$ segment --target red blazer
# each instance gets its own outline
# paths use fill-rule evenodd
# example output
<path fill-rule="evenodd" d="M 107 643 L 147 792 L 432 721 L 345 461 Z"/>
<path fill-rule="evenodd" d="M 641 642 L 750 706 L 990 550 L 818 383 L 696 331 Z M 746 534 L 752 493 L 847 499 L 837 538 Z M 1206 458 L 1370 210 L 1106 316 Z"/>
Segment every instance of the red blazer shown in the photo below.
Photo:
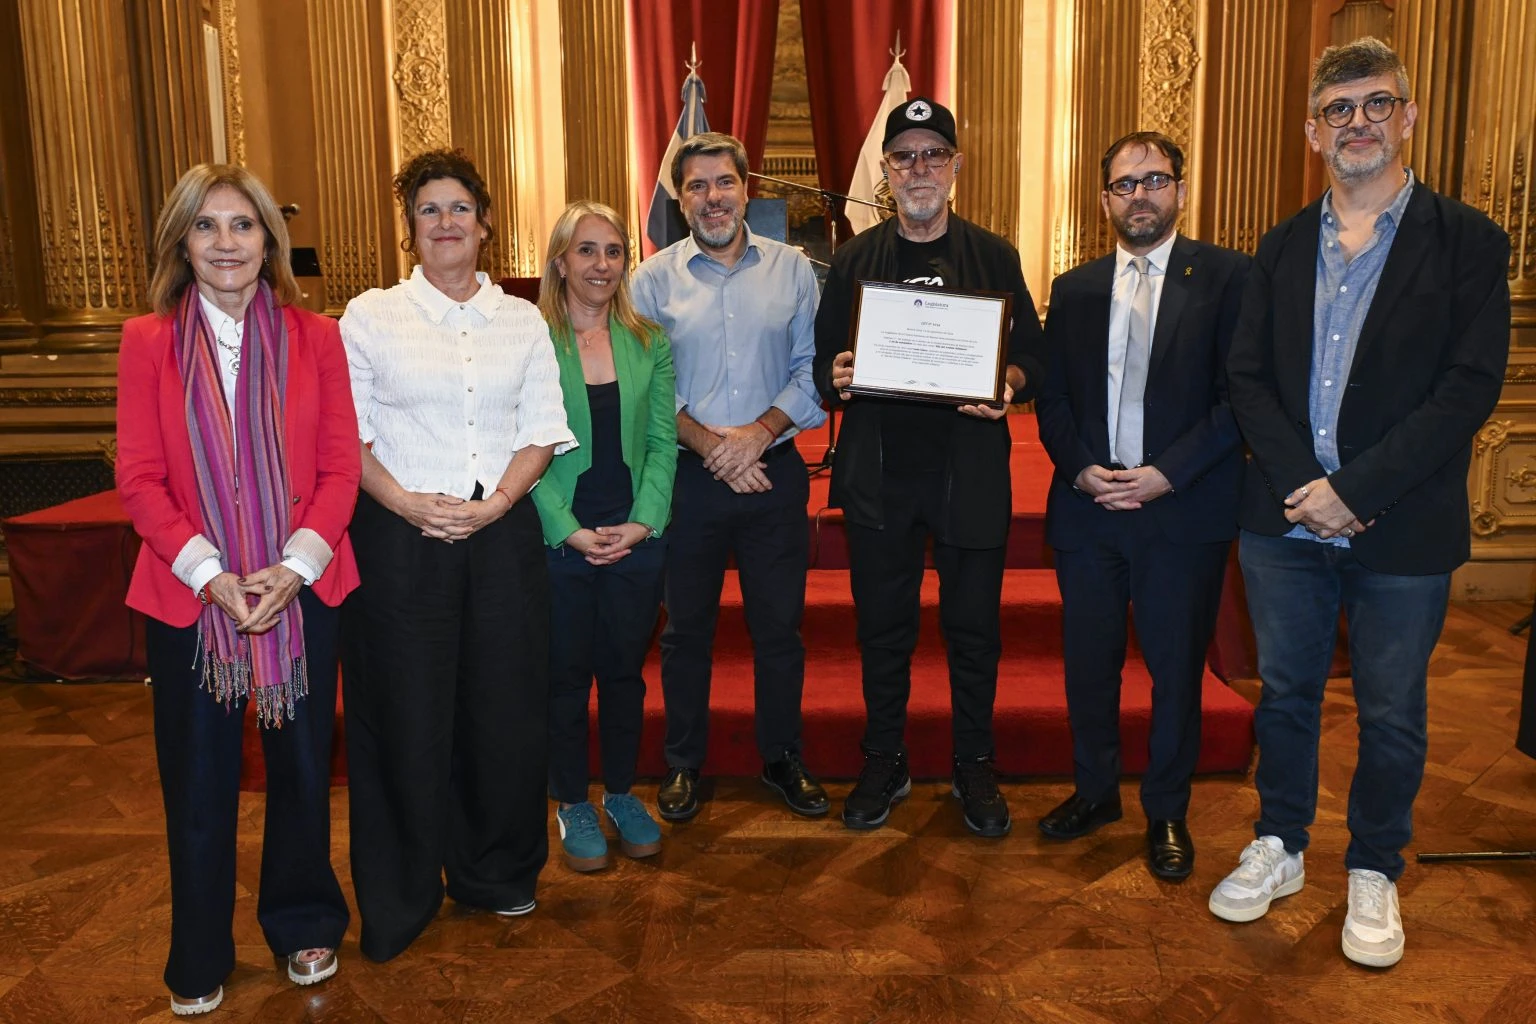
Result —
<path fill-rule="evenodd" d="M 185 409 L 185 392 L 174 348 L 172 319 L 152 314 L 129 320 L 125 325 L 119 355 L 117 488 L 128 515 L 143 541 L 127 597 L 128 606 L 175 627 L 194 624 L 202 608 L 198 597 L 172 574 L 171 565 L 187 542 L 203 530 Z M 347 361 L 336 321 L 304 310 L 286 306 L 283 310 L 289 341 L 288 375 L 283 409 L 287 467 L 293 506 L 289 528 L 307 527 L 320 535 L 333 549 L 333 560 L 312 587 L 316 597 L 334 607 L 359 583 L 358 571 L 346 531 L 356 501 L 361 473 L 360 449 Z"/>

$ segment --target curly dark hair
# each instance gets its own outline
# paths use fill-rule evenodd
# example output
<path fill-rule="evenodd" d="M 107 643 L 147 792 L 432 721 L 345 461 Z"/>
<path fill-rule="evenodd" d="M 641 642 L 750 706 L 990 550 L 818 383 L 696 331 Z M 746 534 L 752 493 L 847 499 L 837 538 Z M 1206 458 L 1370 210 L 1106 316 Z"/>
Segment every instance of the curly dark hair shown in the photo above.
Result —
<path fill-rule="evenodd" d="M 424 151 L 408 160 L 393 179 L 393 191 L 400 205 L 408 237 L 400 244 L 403 250 L 414 253 L 416 249 L 415 226 L 413 212 L 418 191 L 428 182 L 441 179 L 457 180 L 475 199 L 477 220 L 485 232 L 485 244 L 489 244 L 495 235 L 488 216 L 492 201 L 484 180 L 471 159 L 461 148 Z"/>

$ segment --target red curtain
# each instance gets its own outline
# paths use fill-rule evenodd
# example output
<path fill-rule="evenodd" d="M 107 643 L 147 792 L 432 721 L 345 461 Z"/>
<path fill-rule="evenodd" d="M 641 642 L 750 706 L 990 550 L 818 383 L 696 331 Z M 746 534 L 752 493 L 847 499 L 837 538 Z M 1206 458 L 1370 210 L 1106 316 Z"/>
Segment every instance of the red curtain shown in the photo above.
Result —
<path fill-rule="evenodd" d="M 779 0 L 741 0 L 732 4 L 714 0 L 629 0 L 629 55 L 639 180 L 637 184 L 642 224 L 648 212 L 661 159 L 681 113 L 680 92 L 691 50 L 696 44 L 699 74 L 706 88 L 705 114 L 711 129 L 740 137 L 748 152 L 750 166 L 760 167 L 767 128 Z M 647 255 L 652 249 L 648 239 L 642 239 Z"/>
<path fill-rule="evenodd" d="M 882 81 L 893 60 L 892 51 L 899 31 L 904 65 L 911 79 L 913 96 L 924 95 L 952 107 L 951 53 L 953 36 L 953 0 L 889 0 L 877 4 L 849 0 L 802 0 L 801 12 L 813 133 L 821 187 L 846 194 L 866 134 L 884 96 Z M 850 237 L 847 222 L 839 217 L 839 238 Z"/>

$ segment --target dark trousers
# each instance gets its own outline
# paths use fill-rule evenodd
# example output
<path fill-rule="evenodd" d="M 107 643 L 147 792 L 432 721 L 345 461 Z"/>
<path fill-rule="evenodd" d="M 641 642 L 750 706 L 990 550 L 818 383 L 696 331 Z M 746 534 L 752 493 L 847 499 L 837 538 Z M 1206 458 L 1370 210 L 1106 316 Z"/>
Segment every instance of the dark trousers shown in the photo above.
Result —
<path fill-rule="evenodd" d="M 530 501 L 519 501 L 505 516 L 467 539 L 450 544 L 422 536 L 420 530 L 361 494 L 350 530 L 363 584 L 343 606 L 342 636 L 349 775 L 352 872 L 361 924 L 362 953 L 381 962 L 401 953 L 437 914 L 445 891 L 456 902 L 501 910 L 530 900 L 547 855 L 547 756 L 549 589 L 539 521 Z"/>
<path fill-rule="evenodd" d="M 1148 820 L 1185 819 L 1201 740 L 1201 689 L 1207 650 L 1213 635 L 1230 543 L 1176 543 L 1168 539 L 1152 517 L 1134 509 L 1106 514 L 1087 509 L 1097 527 L 1095 535 L 1079 549 L 1055 551 L 1056 571 L 1063 604 L 1063 647 L 1067 704 L 1073 734 L 1075 783 L 1078 795 L 1095 803 L 1116 796 L 1121 767 L 1119 718 L 1121 678 L 1128 643 L 1127 610 L 1134 614 L 1137 638 L 1153 683 L 1148 767 L 1141 781 L 1141 802 Z"/>
<path fill-rule="evenodd" d="M 805 652 L 800 633 L 809 553 L 807 520 L 808 482 L 805 463 L 788 441 L 765 452 L 766 474 L 773 488 L 762 494 L 737 494 L 705 470 L 701 458 L 689 452 L 679 452 L 666 563 L 665 599 L 668 620 L 660 641 L 663 689 L 667 717 L 666 760 L 670 767 L 702 768 L 707 750 L 712 655 L 724 575 L 729 559 L 735 557 L 754 654 L 756 742 L 765 761 L 777 761 L 800 748 Z"/>
<path fill-rule="evenodd" d="M 1427 750 L 1427 667 L 1444 623 L 1451 574 L 1408 576 L 1379 573 L 1359 564 L 1350 548 L 1297 539 L 1241 534 L 1239 553 L 1256 640 L 1262 690 L 1254 721 L 1260 752 L 1254 780 L 1262 803 L 1255 834 L 1279 836 L 1288 851 L 1305 850 L 1316 809 L 1321 710 L 1341 605 L 1347 619 L 1352 682 L 1359 728 L 1358 757 L 1348 799 L 1346 867 L 1377 870 L 1395 881 L 1406 867 L 1400 852 L 1412 837 L 1411 809 L 1422 780 Z"/>
<path fill-rule="evenodd" d="M 549 793 L 557 802 L 578 803 L 588 800 L 588 705 L 594 675 L 596 680 L 603 784 L 608 793 L 628 793 L 635 779 L 641 734 L 646 686 L 642 670 L 658 616 L 667 538 L 644 539 L 613 565 L 593 566 L 577 551 L 565 545 L 547 551 L 552 600 L 551 661 L 549 716 L 550 748 Z"/>
<path fill-rule="evenodd" d="M 235 897 L 236 841 L 245 703 L 233 710 L 202 688 L 202 666 L 197 627 L 176 628 L 151 618 L 146 620 L 146 653 L 152 684 L 156 754 L 165 808 L 172 897 L 171 947 L 163 978 L 171 991 L 188 999 L 213 993 L 232 971 L 235 959 L 232 925 Z M 267 788 L 257 917 L 273 954 L 286 956 L 307 948 L 338 947 L 349 920 L 347 905 L 330 862 L 329 774 L 337 679 L 337 613 L 304 588 L 297 599 L 303 614 L 309 695 L 297 703 L 295 719 L 261 731 Z"/>
<path fill-rule="evenodd" d="M 867 749 L 892 753 L 905 751 L 904 732 L 911 685 L 911 658 L 919 636 L 921 591 L 927 538 L 934 537 L 934 561 L 940 581 L 940 622 L 947 649 L 952 708 L 953 755 L 976 759 L 994 752 L 992 724 L 1001 646 L 1000 607 L 1006 547 L 967 549 L 942 542 L 936 534 L 943 515 L 944 488 L 942 474 L 901 476 L 885 475 L 882 488 L 884 529 L 847 524 L 851 590 L 855 601 L 867 722 L 863 743 Z"/>

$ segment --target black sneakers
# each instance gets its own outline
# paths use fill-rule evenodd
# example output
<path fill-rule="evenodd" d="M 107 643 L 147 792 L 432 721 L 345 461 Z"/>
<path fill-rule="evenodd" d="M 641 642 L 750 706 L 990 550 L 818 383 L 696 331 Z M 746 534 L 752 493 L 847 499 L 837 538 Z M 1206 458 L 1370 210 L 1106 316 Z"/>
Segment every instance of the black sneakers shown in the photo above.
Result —
<path fill-rule="evenodd" d="M 909 795 L 912 788 L 905 753 L 885 753 L 863 748 L 865 759 L 858 781 L 846 799 L 843 811 L 843 821 L 848 828 L 862 830 L 878 828 L 887 820 L 893 804 Z"/>
<path fill-rule="evenodd" d="M 955 757 L 952 792 L 961 802 L 965 823 L 972 832 L 984 837 L 1002 837 L 1011 830 L 1011 819 L 1006 802 L 997 785 L 991 753 L 972 758 Z"/>

